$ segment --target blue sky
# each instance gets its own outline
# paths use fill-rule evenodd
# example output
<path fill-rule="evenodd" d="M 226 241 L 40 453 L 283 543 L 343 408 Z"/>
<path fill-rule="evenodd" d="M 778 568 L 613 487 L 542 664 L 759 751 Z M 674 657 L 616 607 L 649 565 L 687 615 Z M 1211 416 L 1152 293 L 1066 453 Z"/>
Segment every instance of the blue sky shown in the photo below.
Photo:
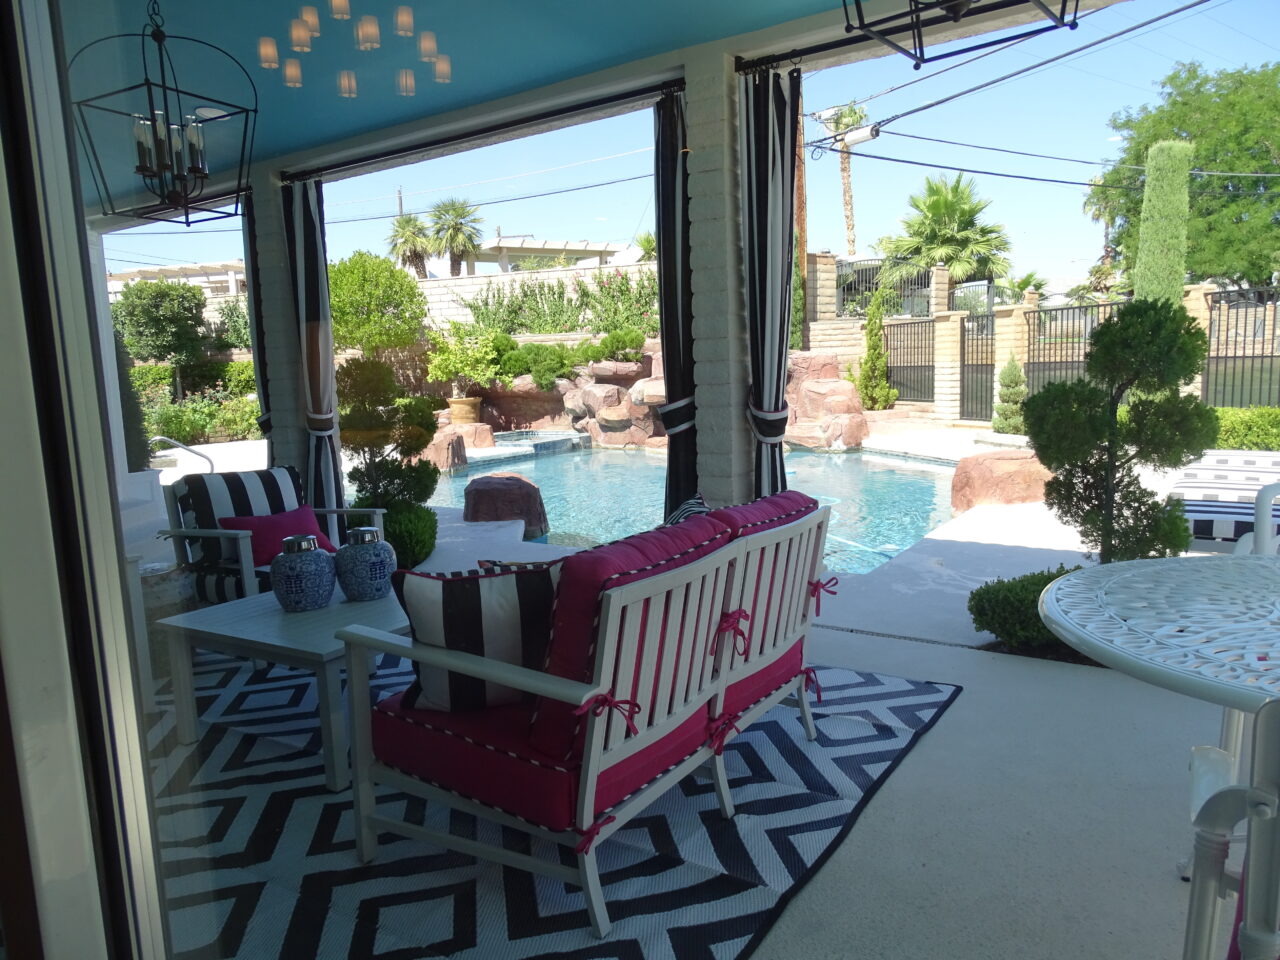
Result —
<path fill-rule="evenodd" d="M 646 111 L 325 186 L 329 252 L 334 260 L 362 248 L 382 253 L 396 206 L 396 189 L 403 188 L 405 211 L 420 211 L 446 195 L 481 203 L 485 236 L 531 234 L 539 239 L 625 242 L 652 225 L 652 118 Z M 1255 66 L 1280 59 L 1280 41 L 1265 25 L 1276 23 L 1276 0 L 1217 0 L 1074 58 L 893 123 L 886 130 L 1098 162 L 1117 155 L 1108 120 L 1118 110 L 1156 101 L 1158 82 L 1181 61 L 1198 61 L 1210 70 Z M 928 80 L 930 74 L 967 58 L 944 61 L 915 73 L 904 56 L 887 56 L 805 75 L 806 112 L 873 95 L 891 86 L 927 78 L 864 104 L 872 121 L 878 121 L 1073 48 L 1182 5 L 1174 0 L 1130 0 L 1085 17 L 1075 31 L 1055 31 Z M 1037 270 L 1057 292 L 1082 278 L 1101 251 L 1101 230 L 1080 211 L 1085 188 L 976 175 L 979 194 L 992 201 L 987 215 L 1010 232 L 1015 271 Z M 183 232 L 152 224 L 105 237 L 109 271 L 126 271 L 145 265 L 237 259 L 242 255 L 238 230 L 225 221 Z M 896 229 L 911 196 L 935 170 L 860 157 L 852 161 L 858 257 L 873 256 L 872 243 Z M 1079 181 L 1103 168 L 1009 155 L 886 135 L 859 150 L 908 160 Z M 845 252 L 837 157 L 829 154 L 807 160 L 810 249 Z M 636 177 L 631 181 L 586 189 L 573 188 Z M 822 128 L 811 122 L 807 136 L 818 137 Z M 527 200 L 520 198 L 567 189 L 571 191 Z"/>

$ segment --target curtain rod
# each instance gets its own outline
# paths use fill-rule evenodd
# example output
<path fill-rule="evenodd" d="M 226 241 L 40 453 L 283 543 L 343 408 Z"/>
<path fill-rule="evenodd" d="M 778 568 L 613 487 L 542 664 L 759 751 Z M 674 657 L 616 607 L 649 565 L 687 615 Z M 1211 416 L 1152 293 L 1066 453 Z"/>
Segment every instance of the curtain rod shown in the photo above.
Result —
<path fill-rule="evenodd" d="M 682 77 L 612 95 L 580 102 L 563 107 L 522 116 L 509 120 L 469 129 L 450 136 L 420 141 L 408 146 L 363 155 L 355 159 L 299 170 L 281 172 L 282 183 L 291 183 L 320 178 L 326 175 L 350 172 L 371 164 L 382 163 L 402 157 L 406 158 L 446 146 L 457 145 L 496 134 L 579 114 L 606 107 L 658 98 L 668 93 L 685 90 L 685 82 Z"/>
<path fill-rule="evenodd" d="M 769 70 L 781 64 L 879 39 L 878 38 L 911 33 L 917 28 L 908 20 L 900 26 L 877 29 L 875 34 L 861 32 L 835 40 L 751 59 L 735 58 L 735 71 L 743 74 Z M 1005 37 L 967 46 L 963 49 L 927 58 L 927 62 L 941 60 L 1058 29 L 1058 24 L 1050 24 L 1012 37 Z M 980 9 L 972 11 L 972 15 L 994 13 L 1029 4 L 1038 7 L 1034 0 L 993 0 Z M 920 21 L 920 29 L 958 23 L 952 16 L 945 13 Z"/>

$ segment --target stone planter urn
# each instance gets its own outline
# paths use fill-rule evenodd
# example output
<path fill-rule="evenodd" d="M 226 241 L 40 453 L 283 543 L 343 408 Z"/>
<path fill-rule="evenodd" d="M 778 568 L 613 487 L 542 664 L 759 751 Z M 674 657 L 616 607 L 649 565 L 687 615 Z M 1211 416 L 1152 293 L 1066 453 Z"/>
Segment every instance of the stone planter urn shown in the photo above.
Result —
<path fill-rule="evenodd" d="M 479 414 L 482 398 L 474 397 L 451 398 L 447 399 L 452 424 L 470 424 L 479 422 Z"/>

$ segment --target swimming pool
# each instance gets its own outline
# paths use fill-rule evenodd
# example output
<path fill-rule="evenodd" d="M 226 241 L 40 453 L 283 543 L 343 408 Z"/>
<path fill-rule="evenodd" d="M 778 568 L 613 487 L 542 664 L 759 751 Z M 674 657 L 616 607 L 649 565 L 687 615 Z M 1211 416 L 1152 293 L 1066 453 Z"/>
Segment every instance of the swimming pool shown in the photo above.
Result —
<path fill-rule="evenodd" d="M 838 572 L 867 572 L 910 546 L 950 517 L 950 470 L 867 457 L 860 454 L 829 455 L 794 452 L 786 457 L 787 484 L 832 507 L 832 521 L 826 544 L 828 566 Z M 595 449 L 475 467 L 441 478 L 431 505 L 463 507 L 465 486 L 473 476 L 498 471 L 519 472 L 540 487 L 551 530 L 549 542 L 588 546 L 613 540 L 656 526 L 664 512 L 665 461 L 638 451 L 629 452 Z"/>

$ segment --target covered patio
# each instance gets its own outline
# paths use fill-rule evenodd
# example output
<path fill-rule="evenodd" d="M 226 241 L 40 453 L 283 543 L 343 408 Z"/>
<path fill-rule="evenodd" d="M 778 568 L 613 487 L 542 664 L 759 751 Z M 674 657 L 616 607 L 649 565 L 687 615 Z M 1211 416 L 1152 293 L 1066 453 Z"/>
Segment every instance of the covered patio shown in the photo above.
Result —
<path fill-rule="evenodd" d="M 328 507 L 343 502 L 324 265 L 323 186 L 326 182 L 629 110 L 654 110 L 656 196 L 671 443 L 667 505 L 700 491 L 712 505 L 742 503 L 784 487 L 780 446 L 791 245 L 791 173 L 801 72 L 883 52 L 867 34 L 847 47 L 839 3 L 797 2 L 718 9 L 660 4 L 637 23 L 633 11 L 605 8 L 591 12 L 510 10 L 499 34 L 479 7 L 459 7 L 434 26 L 441 52 L 452 51 L 452 83 L 420 83 L 417 99 L 388 95 L 337 103 L 326 53 L 316 41 L 315 82 L 288 89 L 252 62 L 257 38 L 291 19 L 293 10 L 238 2 L 214 15 L 172 5 L 166 29 L 232 49 L 260 83 L 258 131 L 245 196 L 246 267 L 263 422 L 273 464 L 299 467 L 309 503 Z M 937 640 L 930 631 L 861 632 L 860 611 L 848 602 L 831 604 L 810 635 L 806 659 L 834 669 L 964 687 L 944 717 L 876 787 L 851 832 L 810 865 L 822 867 L 809 884 L 788 888 L 767 921 L 690 949 L 689 956 L 922 957 L 1176 956 L 1186 896 L 1172 866 L 1190 842 L 1183 774 L 1187 745 L 1214 740 L 1214 710 L 1108 671 L 1005 657 Z M 44 452 L 47 463 L 7 464 L 6 482 L 34 497 L 34 511 L 5 519 L 5 542 L 33 542 L 32 557 L 6 564 L 3 634 L 62 638 L 37 652 L 9 640 L 3 645 L 6 704 L 17 737 L 66 761 L 60 766 L 15 764 L 29 838 L 30 903 L 45 957 L 172 956 L 176 905 L 165 902 L 161 849 L 195 845 L 182 827 L 158 829 L 148 784 L 157 752 L 181 763 L 164 724 L 141 712 L 134 682 L 116 494 L 125 476 L 113 366 L 103 361 L 111 333 L 101 236 L 130 222 L 100 215 L 88 176 L 78 175 L 63 111 L 75 92 L 39 97 L 39 84 L 57 87 L 60 65 L 90 39 L 137 28 L 136 6 L 10 0 L 2 23 L 21 44 L 22 125 L 38 149 L 19 159 L 13 134 L 3 127 L 11 196 L 26 186 L 35 206 L 12 199 L 2 212 L 31 248 L 6 250 L 0 268 L 23 295 L 26 329 L 16 331 L 2 373 L 20 388 L 6 443 Z M 926 23 L 932 43 L 1044 22 L 1041 4 L 987 0 L 956 19 L 939 13 Z M 337 956 L 430 949 L 400 922 L 395 943 L 351 942 Z M 57 923 L 72 901 L 88 903 L 83 924 Z M 211 171 L 208 195 L 228 195 L 228 171 Z M 222 917 L 195 931 L 194 943 L 214 942 Z M 567 956 L 614 956 L 607 941 Z M 194 894 L 181 905 L 195 918 L 204 902 Z M 329 816 L 346 831 L 340 801 Z"/>

